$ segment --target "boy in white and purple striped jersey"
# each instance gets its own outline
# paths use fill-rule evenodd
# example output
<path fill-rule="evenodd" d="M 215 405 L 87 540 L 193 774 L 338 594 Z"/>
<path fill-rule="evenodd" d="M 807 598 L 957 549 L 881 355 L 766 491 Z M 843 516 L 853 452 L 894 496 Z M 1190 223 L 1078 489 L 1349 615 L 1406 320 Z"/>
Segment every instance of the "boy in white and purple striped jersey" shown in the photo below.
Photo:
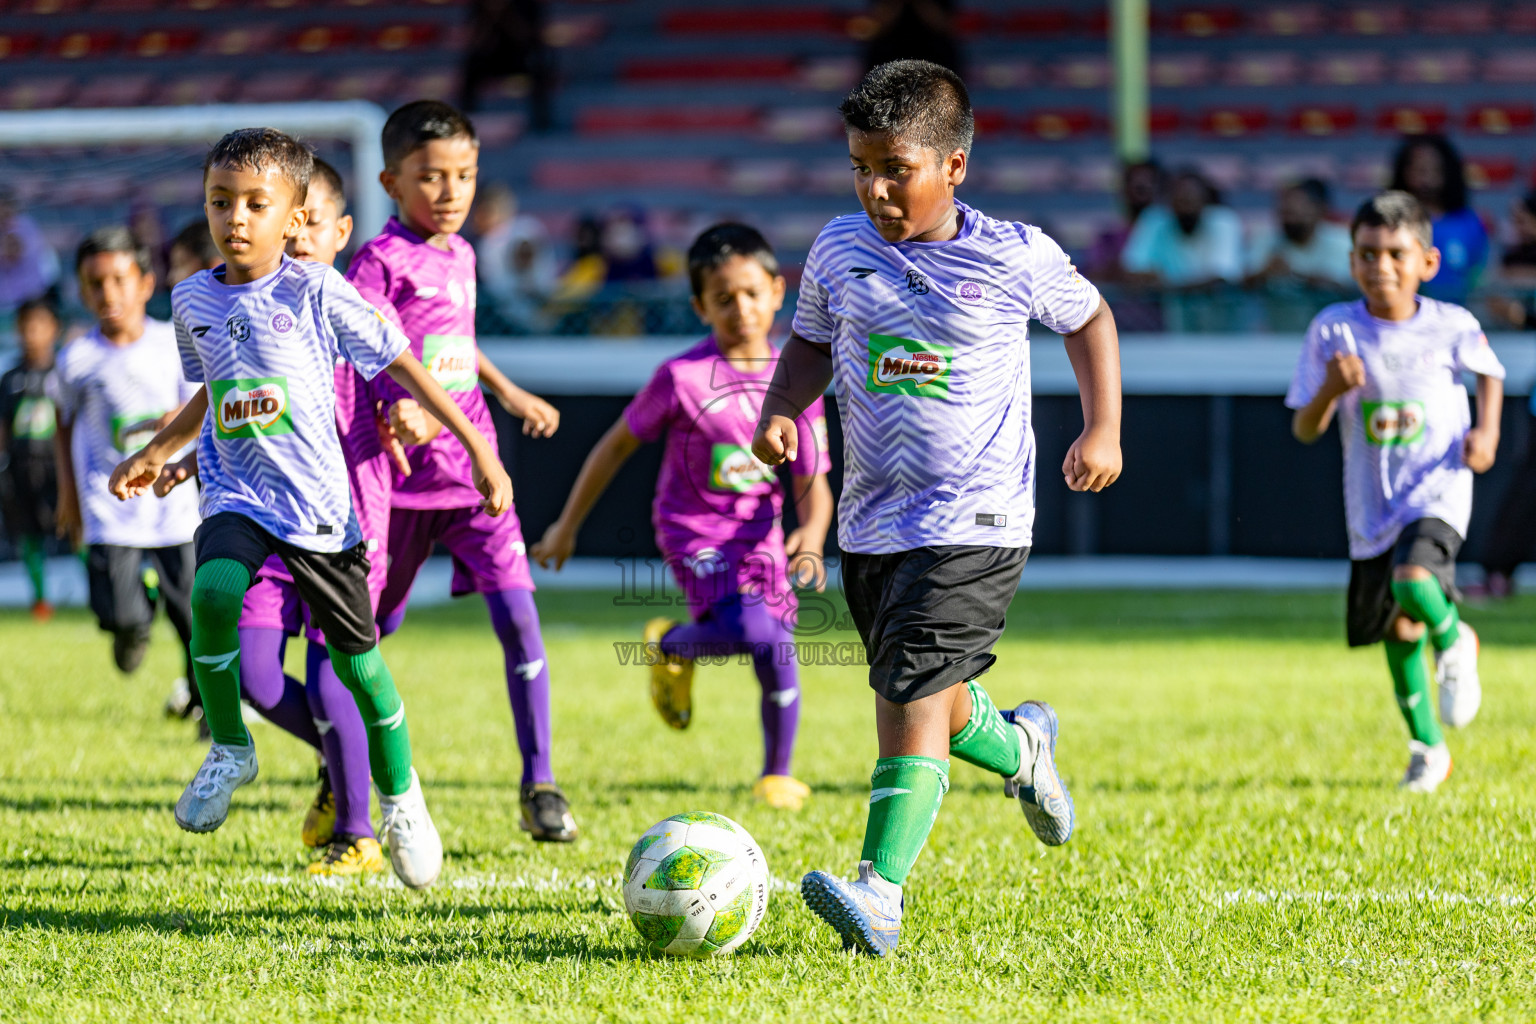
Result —
<path fill-rule="evenodd" d="M 844 591 L 868 654 L 879 741 L 859 876 L 852 882 L 815 870 L 802 880 L 802 896 L 849 946 L 880 957 L 896 948 L 902 910 L 902 884 L 926 841 L 948 786 L 949 757 L 958 757 L 1003 776 L 1005 793 L 1018 796 L 1031 829 L 1047 846 L 1065 843 L 1073 828 L 1073 804 L 1054 767 L 1057 714 L 1037 700 L 1000 712 L 976 678 L 988 669 L 1031 543 L 1036 454 L 1031 418 L 1027 325 L 1034 318 L 1064 336 L 1082 395 L 1085 429 L 1069 451 L 1062 473 L 1071 489 L 1099 491 L 1118 477 L 1120 400 L 1117 334 L 1108 307 L 1053 240 L 1033 226 L 991 218 L 955 200 L 954 191 L 965 180 L 974 122 L 965 86 L 953 72 L 926 61 L 896 61 L 874 68 L 841 104 L 861 214 L 838 217 L 824 228 L 807 258 L 794 325 L 761 412 L 753 453 L 769 465 L 795 458 L 801 444 L 794 418 L 833 382 L 844 429 L 845 480 L 838 512 Z"/>

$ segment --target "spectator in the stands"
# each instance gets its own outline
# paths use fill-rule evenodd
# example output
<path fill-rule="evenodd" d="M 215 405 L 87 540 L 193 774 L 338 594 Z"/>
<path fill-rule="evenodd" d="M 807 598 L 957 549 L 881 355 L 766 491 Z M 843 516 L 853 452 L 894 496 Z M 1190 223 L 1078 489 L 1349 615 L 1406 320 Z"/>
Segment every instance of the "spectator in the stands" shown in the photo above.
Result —
<path fill-rule="evenodd" d="M 1432 218 L 1433 244 L 1441 252 L 1441 266 L 1436 276 L 1422 286 L 1422 292 L 1434 298 L 1465 305 L 1478 280 L 1489 254 L 1489 238 L 1480 217 L 1469 207 L 1465 169 L 1457 150 L 1445 137 L 1437 134 L 1409 136 L 1401 144 L 1394 158 L 1391 188 L 1410 192 L 1424 205 Z"/>
<path fill-rule="evenodd" d="M 652 281 L 661 276 L 655 249 L 646 226 L 643 213 L 636 209 L 622 209 L 610 214 L 602 225 L 601 252 L 606 268 L 606 281 L 610 283 Z"/>
<path fill-rule="evenodd" d="M 880 64 L 899 59 L 917 59 L 929 61 L 948 68 L 963 76 L 964 71 L 956 24 L 957 0 L 874 0 L 867 12 L 850 19 L 849 30 L 854 37 L 863 41 L 866 70 Z"/>
<path fill-rule="evenodd" d="M 518 214 L 515 193 L 504 184 L 495 183 L 481 192 L 475 207 L 476 254 L 483 302 L 491 304 L 510 329 L 519 334 L 537 333 L 548 328 L 545 306 L 555 291 L 558 281 L 558 271 L 543 226 L 536 218 Z"/>
<path fill-rule="evenodd" d="M 467 113 L 478 109 L 480 94 L 488 81 L 516 77 L 525 80 L 529 103 L 530 127 L 541 133 L 551 128 L 551 108 L 553 84 L 553 58 L 544 36 L 547 10 L 547 0 L 471 0 L 469 48 L 464 58 L 459 106 Z"/>
<path fill-rule="evenodd" d="M 1331 197 L 1328 185 L 1319 178 L 1308 178 L 1280 189 L 1277 199 L 1277 227 L 1259 232 L 1249 253 L 1249 281 L 1257 285 L 1298 282 L 1319 289 L 1343 288 L 1350 284 L 1350 256 L 1352 245 L 1347 227 L 1331 218 Z"/>
<path fill-rule="evenodd" d="M 1498 288 L 1488 299 L 1495 318 L 1517 328 L 1536 329 L 1536 192 L 1531 192 L 1515 202 L 1511 210 L 1510 229 L 1513 239 L 1502 251 L 1497 277 Z"/>
<path fill-rule="evenodd" d="M 1166 181 L 1166 175 L 1161 165 L 1153 158 L 1124 165 L 1122 169 L 1120 195 L 1125 220 L 1101 232 L 1091 247 L 1084 262 L 1084 269 L 1094 281 L 1112 281 L 1122 276 L 1121 257 L 1129 235 L 1144 211 L 1162 199 Z"/>
<path fill-rule="evenodd" d="M 182 228 L 172 240 L 167 253 L 167 287 L 173 288 L 183 280 L 202 269 L 213 269 L 224 261 L 216 247 L 206 219 L 198 218 Z"/>
<path fill-rule="evenodd" d="M 0 184 L 0 314 L 12 313 L 26 300 L 41 296 L 57 299 L 60 268 L 58 258 L 34 220 L 18 210 L 14 193 Z"/>
<path fill-rule="evenodd" d="M 1157 203 L 1143 210 L 1127 238 L 1121 259 L 1122 267 L 1134 279 L 1171 288 L 1201 287 L 1224 282 L 1239 282 L 1242 278 L 1242 225 L 1236 212 L 1222 204 L 1220 194 L 1200 171 L 1186 168 L 1176 173 L 1171 180 L 1167 205 Z"/>

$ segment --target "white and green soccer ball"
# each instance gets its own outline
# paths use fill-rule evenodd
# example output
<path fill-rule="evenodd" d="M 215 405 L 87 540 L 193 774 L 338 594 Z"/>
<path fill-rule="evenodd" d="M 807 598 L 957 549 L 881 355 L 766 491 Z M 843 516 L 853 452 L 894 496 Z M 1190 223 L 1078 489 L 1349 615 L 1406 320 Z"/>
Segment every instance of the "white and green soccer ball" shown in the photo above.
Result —
<path fill-rule="evenodd" d="M 769 873 L 764 854 L 742 825 L 712 812 L 686 812 L 667 817 L 645 832 L 634 846 L 625 868 L 623 894 L 627 911 L 649 950 L 664 954 L 701 957 L 729 953 L 746 941 L 761 923 L 767 910 Z"/>

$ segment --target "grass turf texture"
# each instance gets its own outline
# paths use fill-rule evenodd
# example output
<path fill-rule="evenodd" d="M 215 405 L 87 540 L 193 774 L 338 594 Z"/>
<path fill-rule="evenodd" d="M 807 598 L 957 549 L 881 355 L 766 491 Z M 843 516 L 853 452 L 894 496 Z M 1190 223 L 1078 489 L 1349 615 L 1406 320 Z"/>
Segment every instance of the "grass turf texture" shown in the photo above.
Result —
<path fill-rule="evenodd" d="M 442 882 L 422 895 L 385 880 L 324 884 L 305 877 L 298 825 L 314 784 L 311 754 L 268 725 L 254 726 L 263 774 L 236 796 L 228 824 L 210 838 L 178 832 L 170 810 L 202 756 L 188 725 L 161 720 L 158 705 L 178 661 L 162 630 L 141 673 L 125 680 L 110 669 L 106 639 L 78 612 L 40 628 L 16 613 L 0 619 L 0 1016 L 3 1020 L 771 1020 L 1524 1020 L 1536 1007 L 1533 952 L 1536 726 L 1536 598 L 1468 613 L 1484 639 L 1482 717 L 1450 738 L 1457 770 L 1438 795 L 1417 798 L 1394 791 L 1407 749 L 1380 651 L 1343 648 L 1340 595 L 1154 594 L 1023 594 L 986 684 L 1000 705 L 1042 696 L 1062 713 L 1061 763 L 1077 800 L 1078 833 L 1063 850 L 1041 848 L 997 780 L 959 762 L 936 829 L 910 880 L 903 948 L 892 963 L 847 957 L 798 899 L 798 877 L 813 866 L 848 872 L 859 849 L 874 742 L 871 699 L 859 667 L 808 668 L 797 772 L 816 792 L 799 816 L 754 806 L 748 792 L 759 765 L 756 686 L 746 666 L 700 668 L 692 729 L 675 735 L 649 709 L 644 670 L 618 667 L 611 642 L 636 639 L 645 609 L 614 608 L 604 596 L 541 594 L 556 700 L 556 767 L 584 830 L 574 847 L 534 845 L 517 828 L 518 765 L 497 647 L 478 601 L 414 613 L 385 650 L 408 706 L 414 748 L 448 856 Z M 618 876 L 632 842 L 657 819 L 685 809 L 717 810 L 745 824 L 764 848 L 777 882 L 764 926 L 734 957 L 705 963 L 648 958 L 623 911 Z"/>

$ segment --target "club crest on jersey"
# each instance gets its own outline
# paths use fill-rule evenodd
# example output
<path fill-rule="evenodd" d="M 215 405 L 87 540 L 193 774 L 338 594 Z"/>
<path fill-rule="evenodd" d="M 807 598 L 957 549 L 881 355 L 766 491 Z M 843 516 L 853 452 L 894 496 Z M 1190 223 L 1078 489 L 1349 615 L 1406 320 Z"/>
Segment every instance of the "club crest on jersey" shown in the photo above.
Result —
<path fill-rule="evenodd" d="M 251 333 L 251 326 L 250 319 L 242 314 L 236 314 L 229 317 L 226 322 L 226 326 L 230 339 L 237 343 L 243 343 L 250 339 Z"/>
<path fill-rule="evenodd" d="M 270 315 L 268 323 L 271 330 L 277 335 L 285 335 L 293 331 L 297 324 L 295 316 L 288 310 L 284 308 L 279 308 Z"/>
<path fill-rule="evenodd" d="M 1370 444 L 1378 446 L 1409 445 L 1421 440 L 1425 427 L 1425 409 L 1422 402 L 1409 401 L 1362 402 L 1362 411 L 1367 439 Z"/>
<path fill-rule="evenodd" d="M 209 384 L 216 437 L 226 440 L 256 438 L 293 433 L 294 429 L 290 407 L 287 377 L 269 378 L 214 381 Z"/>
<path fill-rule="evenodd" d="M 989 301 L 989 290 L 983 282 L 972 279 L 965 279 L 958 282 L 955 287 L 955 296 L 958 301 L 973 306 L 986 306 Z"/>
<path fill-rule="evenodd" d="M 744 493 L 765 482 L 771 482 L 774 478 L 774 471 L 759 460 L 745 447 L 733 444 L 721 443 L 712 446 L 711 457 L 710 489 L 714 491 Z"/>
<path fill-rule="evenodd" d="M 893 393 L 914 396 L 946 398 L 949 392 L 949 378 L 955 353 L 952 347 L 886 335 L 872 334 L 869 341 L 869 376 L 866 381 L 866 390 L 875 393 Z"/>

